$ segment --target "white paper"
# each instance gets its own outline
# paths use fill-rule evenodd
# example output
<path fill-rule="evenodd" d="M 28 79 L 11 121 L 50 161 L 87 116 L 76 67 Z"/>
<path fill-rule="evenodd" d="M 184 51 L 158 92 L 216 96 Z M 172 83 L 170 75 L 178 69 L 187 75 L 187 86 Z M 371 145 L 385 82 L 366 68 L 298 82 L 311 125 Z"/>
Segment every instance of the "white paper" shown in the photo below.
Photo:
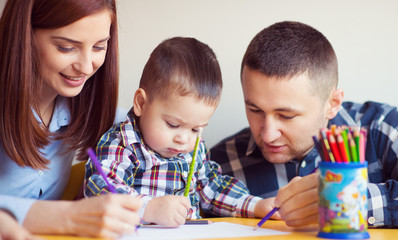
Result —
<path fill-rule="evenodd" d="M 211 224 L 201 225 L 182 225 L 177 228 L 168 228 L 155 225 L 152 227 L 138 228 L 138 235 L 134 233 L 124 236 L 120 239 L 125 240 L 131 239 L 138 240 L 143 239 L 148 240 L 153 239 L 160 240 L 158 239 L 166 240 L 193 239 L 222 238 L 242 237 L 259 236 L 282 235 L 291 233 L 261 228 L 255 231 L 253 230 L 255 226 L 249 226 L 243 225 L 224 222 L 215 222 Z"/>

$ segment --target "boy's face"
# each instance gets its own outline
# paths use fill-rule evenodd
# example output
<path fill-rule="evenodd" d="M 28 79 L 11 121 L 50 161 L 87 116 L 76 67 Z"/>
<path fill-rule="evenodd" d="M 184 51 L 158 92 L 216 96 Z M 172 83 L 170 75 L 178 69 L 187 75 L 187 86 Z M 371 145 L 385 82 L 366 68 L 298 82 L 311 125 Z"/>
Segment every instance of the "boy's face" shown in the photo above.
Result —
<path fill-rule="evenodd" d="M 337 112 L 332 112 L 329 102 L 323 103 L 318 95 L 310 92 L 310 85 L 311 83 L 306 74 L 299 75 L 290 79 L 277 79 L 273 77 L 268 77 L 258 71 L 244 67 L 242 74 L 242 87 L 244 96 L 246 112 L 252 134 L 265 159 L 272 163 L 285 163 L 290 161 L 295 158 L 302 158 L 312 149 L 313 145 L 312 135 L 318 136 L 319 129 L 326 126 L 328 119 L 332 118 Z"/>
<path fill-rule="evenodd" d="M 172 94 L 166 99 L 156 98 L 150 103 L 145 96 L 144 90 L 141 89 L 136 92 L 135 98 L 140 97 L 138 91 L 142 91 L 141 94 L 142 100 L 140 104 L 134 104 L 134 113 L 140 118 L 139 123 L 139 127 L 143 137 L 145 144 L 164 157 L 167 158 L 173 157 L 181 153 L 188 153 L 193 151 L 199 129 L 207 126 L 209 120 L 217 106 L 209 106 L 203 101 L 190 96 L 177 96 Z"/>

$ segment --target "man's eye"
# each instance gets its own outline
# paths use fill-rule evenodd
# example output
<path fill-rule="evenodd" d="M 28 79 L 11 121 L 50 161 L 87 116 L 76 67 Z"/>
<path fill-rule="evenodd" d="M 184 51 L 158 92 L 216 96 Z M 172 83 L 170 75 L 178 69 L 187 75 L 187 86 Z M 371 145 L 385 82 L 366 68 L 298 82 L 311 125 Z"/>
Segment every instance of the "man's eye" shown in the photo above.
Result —
<path fill-rule="evenodd" d="M 249 108 L 249 111 L 255 113 L 259 113 L 262 111 L 258 109 Z"/>
<path fill-rule="evenodd" d="M 296 117 L 295 115 L 290 116 L 286 115 L 281 115 L 279 116 L 283 119 L 290 120 Z"/>

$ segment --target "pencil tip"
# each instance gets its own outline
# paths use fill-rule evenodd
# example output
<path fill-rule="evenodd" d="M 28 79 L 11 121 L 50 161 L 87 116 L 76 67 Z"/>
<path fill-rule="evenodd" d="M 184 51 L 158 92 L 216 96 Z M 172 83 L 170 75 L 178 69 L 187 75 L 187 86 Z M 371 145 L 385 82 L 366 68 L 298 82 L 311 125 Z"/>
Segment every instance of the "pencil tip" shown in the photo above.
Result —
<path fill-rule="evenodd" d="M 253 230 L 254 231 L 258 230 L 259 226 L 258 225 L 256 226 L 255 227 Z"/>

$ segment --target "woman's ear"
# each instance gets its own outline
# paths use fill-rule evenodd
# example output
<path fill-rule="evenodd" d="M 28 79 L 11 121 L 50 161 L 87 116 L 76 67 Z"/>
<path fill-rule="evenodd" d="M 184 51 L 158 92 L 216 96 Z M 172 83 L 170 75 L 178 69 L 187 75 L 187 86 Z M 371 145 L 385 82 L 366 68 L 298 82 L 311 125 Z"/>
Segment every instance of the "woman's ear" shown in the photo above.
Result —
<path fill-rule="evenodd" d="M 147 104 L 147 96 L 145 90 L 141 88 L 137 89 L 134 96 L 134 100 L 133 104 L 134 108 L 133 107 L 134 113 L 137 117 L 140 117 L 146 104 Z"/>
<path fill-rule="evenodd" d="M 328 100 L 327 101 L 326 118 L 330 120 L 336 116 L 340 108 L 343 101 L 344 95 L 344 93 L 342 89 L 334 89 L 331 93 L 331 94 Z"/>

